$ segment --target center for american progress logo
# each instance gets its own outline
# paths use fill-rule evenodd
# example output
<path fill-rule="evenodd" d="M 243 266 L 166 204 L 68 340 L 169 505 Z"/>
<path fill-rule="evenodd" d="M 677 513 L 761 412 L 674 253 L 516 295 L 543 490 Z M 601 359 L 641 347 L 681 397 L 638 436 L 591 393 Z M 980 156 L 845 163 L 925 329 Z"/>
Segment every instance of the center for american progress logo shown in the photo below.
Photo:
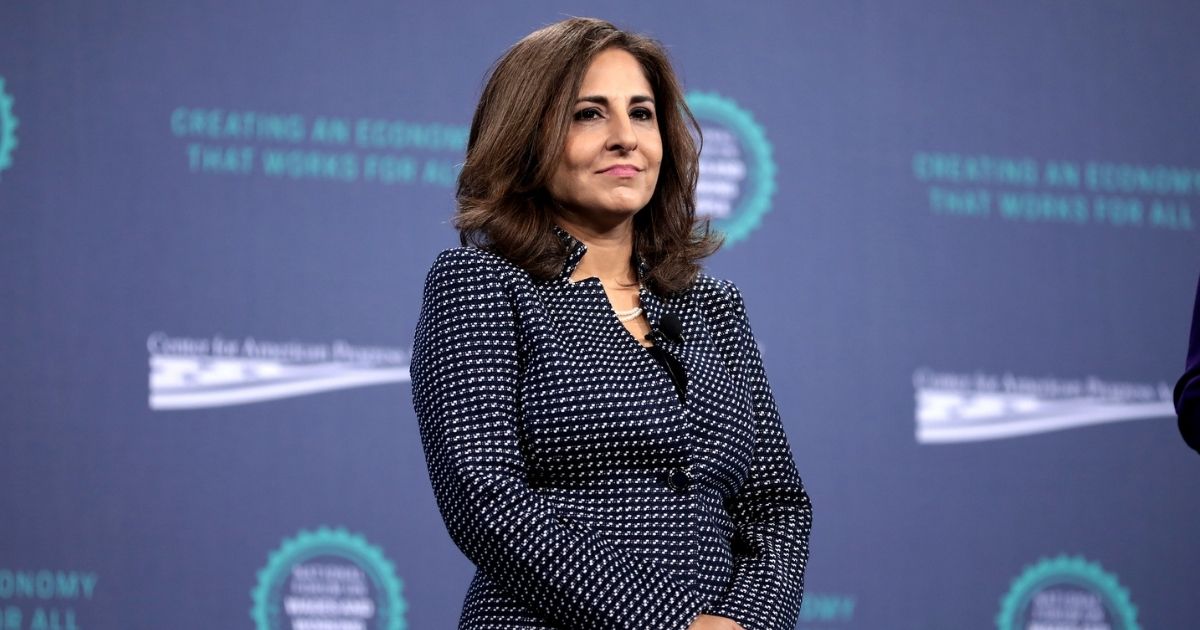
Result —
<path fill-rule="evenodd" d="M 764 214 L 768 212 L 775 189 L 776 167 L 772 157 L 772 148 L 763 130 L 750 113 L 732 100 L 714 93 L 690 92 L 686 99 L 703 132 L 703 145 L 700 158 L 700 172 L 696 195 L 697 213 L 712 220 L 715 228 L 725 234 L 726 244 L 732 244 L 748 236 L 759 224 Z"/>
<path fill-rule="evenodd" d="M 919 443 L 930 444 L 1000 439 L 1114 422 L 1160 419 L 1174 416 L 1172 387 L 1166 382 L 1131 382 L 1106 380 L 1093 375 L 1077 378 L 1034 377 L 1009 373 L 964 373 L 936 371 L 922 367 L 914 371 L 916 438 Z"/>
<path fill-rule="evenodd" d="M 300 531 L 295 537 L 284 540 L 280 548 L 270 554 L 267 564 L 258 574 L 258 583 L 251 593 L 253 604 L 250 614 L 257 630 L 406 630 L 406 604 L 402 595 L 402 583 L 393 566 L 378 547 L 371 545 L 362 537 L 340 528 L 321 527 L 315 531 Z"/>
<path fill-rule="evenodd" d="M 1077 556 L 1059 556 L 1054 558 L 1044 559 L 1028 567 L 1018 576 L 1001 602 L 1001 609 L 996 618 L 997 630 L 1048 630 L 1057 629 L 1090 630 L 1140 630 L 1136 610 L 1126 589 L 1120 585 L 1115 575 L 1106 571 L 1098 564 Z"/>
<path fill-rule="evenodd" d="M 401 347 L 360 345 L 338 340 L 328 343 L 303 342 L 295 340 L 277 341 L 251 337 L 232 339 L 217 335 L 206 337 L 171 336 L 163 332 L 154 332 L 146 339 L 149 353 L 149 407 L 154 410 L 192 409 L 252 403 L 343 389 L 383 384 L 408 382 L 409 378 L 409 350 Z"/>
<path fill-rule="evenodd" d="M 13 113 L 13 97 L 5 91 L 5 82 L 4 77 L 0 75 L 0 174 L 12 165 L 13 153 L 17 145 L 16 129 L 19 122 Z"/>

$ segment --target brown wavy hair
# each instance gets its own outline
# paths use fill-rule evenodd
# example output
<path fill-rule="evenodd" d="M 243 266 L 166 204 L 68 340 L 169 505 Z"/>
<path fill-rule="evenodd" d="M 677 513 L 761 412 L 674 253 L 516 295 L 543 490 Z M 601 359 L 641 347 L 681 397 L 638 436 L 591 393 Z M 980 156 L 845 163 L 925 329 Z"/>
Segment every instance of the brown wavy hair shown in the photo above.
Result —
<path fill-rule="evenodd" d="M 696 220 L 695 192 L 698 175 L 700 128 L 685 101 L 681 88 L 662 45 L 646 36 L 622 31 L 604 20 L 572 17 L 533 32 L 515 44 L 493 66 L 472 120 L 465 161 L 457 185 L 457 211 L 454 221 L 462 242 L 498 253 L 542 281 L 560 274 L 569 251 L 553 231 L 556 203 L 547 190 L 549 182 L 562 155 L 577 94 L 591 60 L 602 50 L 616 47 L 627 51 L 639 62 L 653 90 L 664 151 L 658 181 L 649 203 L 634 216 L 634 247 L 650 269 L 643 282 L 658 294 L 674 294 L 690 287 L 700 270 L 699 261 L 715 252 L 722 242 L 707 220 Z"/>

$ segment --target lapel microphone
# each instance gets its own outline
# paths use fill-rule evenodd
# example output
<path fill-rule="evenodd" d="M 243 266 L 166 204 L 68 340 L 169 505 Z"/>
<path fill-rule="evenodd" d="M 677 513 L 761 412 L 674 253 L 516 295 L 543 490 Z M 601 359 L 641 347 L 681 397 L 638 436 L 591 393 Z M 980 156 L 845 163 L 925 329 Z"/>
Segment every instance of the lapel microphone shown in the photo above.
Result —
<path fill-rule="evenodd" d="M 678 315 L 673 313 L 668 313 L 659 320 L 659 335 L 666 338 L 671 341 L 681 344 L 683 343 L 683 322 L 680 322 Z M 654 336 L 654 331 L 649 333 Z"/>
<path fill-rule="evenodd" d="M 667 340 L 682 345 L 684 341 L 682 330 L 682 323 L 678 316 L 673 314 L 666 314 L 661 319 L 658 327 L 645 336 L 655 344 L 647 348 L 668 373 L 681 403 L 686 401 L 686 392 L 687 376 L 683 366 L 679 359 L 659 345 L 662 341 Z"/>

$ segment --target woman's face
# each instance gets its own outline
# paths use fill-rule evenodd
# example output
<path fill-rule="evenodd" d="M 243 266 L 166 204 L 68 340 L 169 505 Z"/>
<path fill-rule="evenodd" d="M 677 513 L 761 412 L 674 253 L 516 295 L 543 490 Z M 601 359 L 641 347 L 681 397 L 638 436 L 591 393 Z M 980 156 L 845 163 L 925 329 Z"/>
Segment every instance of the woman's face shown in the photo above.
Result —
<path fill-rule="evenodd" d="M 549 184 L 549 192 L 568 213 L 577 214 L 579 218 L 607 224 L 631 217 L 648 203 L 654 191 L 662 158 L 662 146 L 652 89 L 636 59 L 625 50 L 614 48 L 600 52 L 588 67 L 578 94 L 563 153 Z"/>

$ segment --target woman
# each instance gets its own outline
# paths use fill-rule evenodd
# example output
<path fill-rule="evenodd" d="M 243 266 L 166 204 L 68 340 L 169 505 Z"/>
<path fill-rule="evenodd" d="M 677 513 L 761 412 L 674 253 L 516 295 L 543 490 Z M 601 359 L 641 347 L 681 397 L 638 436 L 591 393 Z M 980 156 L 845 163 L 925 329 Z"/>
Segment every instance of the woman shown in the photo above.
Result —
<path fill-rule="evenodd" d="M 812 512 L 788 446 L 739 293 L 733 285 L 699 273 L 698 261 L 719 245 L 706 226 L 697 230 L 693 206 L 699 156 L 687 123 L 699 133 L 663 50 L 656 42 L 593 19 L 569 19 L 532 33 L 507 52 L 493 69 L 475 113 L 459 183 L 457 224 L 464 247 L 442 252 L 428 275 L 411 368 L 414 399 L 433 489 L 454 542 L 478 568 L 466 597 L 460 629 L 587 628 L 643 630 L 794 629 L 801 597 Z"/>

